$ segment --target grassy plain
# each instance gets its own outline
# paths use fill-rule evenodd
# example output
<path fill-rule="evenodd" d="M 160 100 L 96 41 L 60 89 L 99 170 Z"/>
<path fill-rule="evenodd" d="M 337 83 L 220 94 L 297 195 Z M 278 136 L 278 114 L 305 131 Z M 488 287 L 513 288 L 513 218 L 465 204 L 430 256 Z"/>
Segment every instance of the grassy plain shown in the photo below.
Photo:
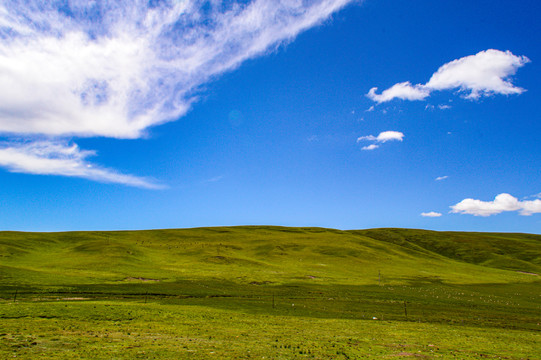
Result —
<path fill-rule="evenodd" d="M 272 359 L 440 358 L 473 359 L 484 358 L 541 359 L 541 261 L 541 235 L 522 234 L 464 233 L 398 229 L 378 229 L 351 231 L 315 228 L 252 227 L 244 227 L 112 232 L 25 233 L 0 231 L 0 358 L 187 359 L 261 358 Z"/>

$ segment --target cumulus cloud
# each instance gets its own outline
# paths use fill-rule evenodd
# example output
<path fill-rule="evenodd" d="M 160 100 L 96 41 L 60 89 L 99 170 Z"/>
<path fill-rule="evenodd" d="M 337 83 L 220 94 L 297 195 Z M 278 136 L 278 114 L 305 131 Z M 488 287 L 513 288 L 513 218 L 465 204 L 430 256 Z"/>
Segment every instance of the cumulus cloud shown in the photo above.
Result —
<path fill-rule="evenodd" d="M 384 131 L 386 132 L 382 132 L 377 136 L 376 141 L 381 142 L 393 141 L 394 140 L 398 141 L 402 141 L 404 136 L 405 135 L 401 132 L 395 131 Z"/>
<path fill-rule="evenodd" d="M 476 216 L 488 216 L 510 211 L 519 211 L 521 215 L 528 216 L 537 213 L 541 213 L 541 199 L 519 201 L 518 199 L 507 193 L 502 193 L 495 197 L 494 201 L 485 201 L 469 198 L 463 200 L 455 205 L 451 206 L 451 212 L 453 213 L 470 214 Z"/>
<path fill-rule="evenodd" d="M 362 136 L 357 139 L 358 143 L 362 141 L 371 141 L 375 143 L 366 146 L 362 147 L 362 150 L 372 150 L 376 149 L 381 146 L 376 143 L 384 143 L 390 141 L 403 141 L 404 134 L 400 132 L 396 131 L 385 131 L 376 136 L 370 135 L 366 136 Z"/>
<path fill-rule="evenodd" d="M 530 61 L 526 56 L 517 56 L 508 51 L 504 51 L 489 49 L 479 53 L 454 60 L 441 66 L 431 77 L 426 84 L 413 85 L 409 82 L 398 83 L 378 94 L 376 92 L 377 88 L 372 88 L 366 96 L 378 103 L 390 101 L 396 98 L 406 100 L 425 100 L 433 91 L 450 90 L 455 89 L 464 94 L 466 99 L 477 99 L 481 97 L 496 94 L 508 95 L 513 94 L 520 94 L 526 90 L 512 84 L 511 79 L 518 69 Z"/>
<path fill-rule="evenodd" d="M 275 1 L 271 0 L 235 1 L 222 2 L 210 0 L 112 1 L 83 1 L 55 2 L 7 0 L 0 3 L 0 133 L 10 136 L 62 138 L 75 136 L 86 137 L 140 138 L 149 127 L 178 119 L 187 112 L 203 85 L 222 73 L 233 70 L 246 60 L 266 53 L 291 40 L 301 32 L 319 24 L 353 0 Z"/>
<path fill-rule="evenodd" d="M 11 172 L 45 175 L 59 175 L 84 178 L 97 181 L 109 183 L 116 183 L 126 185 L 153 189 L 162 188 L 162 186 L 150 180 L 135 176 L 122 174 L 110 169 L 100 167 L 86 161 L 87 157 L 94 156 L 95 152 L 82 150 L 75 144 L 70 145 L 63 143 L 58 143 L 46 141 L 17 144 L 3 144 L 0 148 L 0 166 L 7 168 Z"/>
<path fill-rule="evenodd" d="M 441 217 L 442 215 L 441 213 L 430 211 L 432 212 L 428 212 L 424 213 L 426 212 L 421 213 L 421 216 L 426 217 Z"/>

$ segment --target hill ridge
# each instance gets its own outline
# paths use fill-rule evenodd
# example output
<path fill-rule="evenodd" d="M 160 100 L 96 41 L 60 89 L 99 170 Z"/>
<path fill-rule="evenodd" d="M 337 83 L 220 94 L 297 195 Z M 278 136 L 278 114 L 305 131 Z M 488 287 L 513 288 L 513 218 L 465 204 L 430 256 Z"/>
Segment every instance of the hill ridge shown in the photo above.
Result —
<path fill-rule="evenodd" d="M 12 283 L 33 285 L 48 284 L 62 285 L 111 281 L 115 282 L 127 278 L 145 278 L 169 281 L 210 277 L 237 282 L 273 283 L 310 282 L 345 284 L 403 284 L 428 277 L 451 283 L 507 283 L 535 280 L 526 273 L 541 274 L 541 236 L 532 234 L 441 232 L 426 230 L 392 228 L 357 230 L 343 230 L 308 227 L 257 226 L 249 226 L 113 231 L 83 231 L 44 233 L 28 232 L 0 232 L 0 275 L 4 284 Z"/>

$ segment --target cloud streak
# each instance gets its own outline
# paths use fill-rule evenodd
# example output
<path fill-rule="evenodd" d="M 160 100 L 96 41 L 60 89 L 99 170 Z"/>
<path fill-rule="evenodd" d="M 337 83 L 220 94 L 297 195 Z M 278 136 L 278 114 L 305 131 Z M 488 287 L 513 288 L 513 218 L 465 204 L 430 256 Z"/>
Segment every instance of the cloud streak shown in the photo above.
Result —
<path fill-rule="evenodd" d="M 114 183 L 150 189 L 159 189 L 164 187 L 150 180 L 130 175 L 121 174 L 113 170 L 97 166 L 85 160 L 88 157 L 96 155 L 94 151 L 86 151 L 82 150 L 75 144 L 70 145 L 61 143 L 55 143 L 46 141 L 18 144 L 4 144 L 0 149 L 0 166 L 7 168 L 10 172 L 44 175 L 61 175 L 71 177 L 78 177 L 106 183 Z"/>
<path fill-rule="evenodd" d="M 441 213 L 430 211 L 432 212 L 424 212 L 420 214 L 421 216 L 426 217 L 430 217 L 432 218 L 437 217 L 441 217 L 442 215 Z"/>
<path fill-rule="evenodd" d="M 225 72 L 233 70 L 246 60 L 262 55 L 293 39 L 301 32 L 321 23 L 353 0 L 276 1 L 264 0 L 223 2 L 198 0 L 176 1 L 89 1 L 51 2 L 6 0 L 0 6 L 0 134 L 23 137 L 45 136 L 51 138 L 83 137 L 138 138 L 144 136 L 149 127 L 176 120 L 188 111 L 203 86 Z"/>
<path fill-rule="evenodd" d="M 537 213 L 541 213 L 541 199 L 519 201 L 518 199 L 507 193 L 502 193 L 495 197 L 494 201 L 485 201 L 469 198 L 463 200 L 455 205 L 451 206 L 451 213 L 470 214 L 470 215 L 486 217 L 504 212 L 508 212 L 519 211 L 520 215 L 527 216 Z"/>
<path fill-rule="evenodd" d="M 508 51 L 504 51 L 489 49 L 479 53 L 454 60 L 441 66 L 431 77 L 427 83 L 413 85 L 409 82 L 398 83 L 378 94 L 376 93 L 377 87 L 371 88 L 366 96 L 377 103 L 387 102 L 394 99 L 411 100 L 425 100 L 433 91 L 452 90 L 456 89 L 463 94 L 465 98 L 474 100 L 484 96 L 490 96 L 494 94 L 510 95 L 515 94 L 520 94 L 526 90 L 512 84 L 511 79 L 518 69 L 530 61 L 526 56 L 517 56 Z M 446 106 L 439 109 L 449 108 Z"/>

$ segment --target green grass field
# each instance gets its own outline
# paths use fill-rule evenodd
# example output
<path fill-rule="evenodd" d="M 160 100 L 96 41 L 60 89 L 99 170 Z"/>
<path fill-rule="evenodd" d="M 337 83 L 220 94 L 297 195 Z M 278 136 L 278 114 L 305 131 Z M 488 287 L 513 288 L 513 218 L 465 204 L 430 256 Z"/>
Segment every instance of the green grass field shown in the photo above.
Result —
<path fill-rule="evenodd" d="M 0 358 L 101 359 L 222 359 L 226 358 L 289 359 L 423 358 L 464 359 L 541 359 L 541 235 L 516 234 L 437 232 L 401 229 L 378 229 L 350 231 L 316 228 L 294 228 L 251 226 L 147 231 L 40 233 L 0 232 Z"/>

